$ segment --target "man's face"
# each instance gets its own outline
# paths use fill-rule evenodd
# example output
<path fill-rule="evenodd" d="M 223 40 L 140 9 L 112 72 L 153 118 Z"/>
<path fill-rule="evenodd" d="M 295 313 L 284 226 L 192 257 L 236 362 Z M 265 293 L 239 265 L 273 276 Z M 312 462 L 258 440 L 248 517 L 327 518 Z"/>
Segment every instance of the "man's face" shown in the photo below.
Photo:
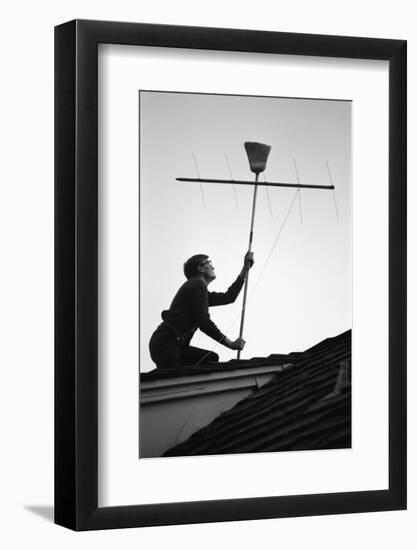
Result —
<path fill-rule="evenodd" d="M 215 270 L 213 265 L 210 259 L 207 259 L 201 264 L 200 269 L 206 280 L 211 281 L 215 279 L 216 277 Z"/>

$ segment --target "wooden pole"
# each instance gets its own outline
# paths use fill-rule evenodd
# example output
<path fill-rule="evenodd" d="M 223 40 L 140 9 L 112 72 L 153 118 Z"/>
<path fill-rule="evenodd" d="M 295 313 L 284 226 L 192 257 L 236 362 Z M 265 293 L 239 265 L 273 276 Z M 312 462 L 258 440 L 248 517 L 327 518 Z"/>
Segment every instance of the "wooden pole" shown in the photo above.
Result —
<path fill-rule="evenodd" d="M 253 232 L 255 215 L 256 204 L 258 185 L 258 179 L 259 175 L 257 172 L 255 175 L 255 180 L 253 197 L 252 212 L 250 231 L 249 240 L 248 252 L 252 251 Z M 239 338 L 242 338 L 244 325 L 246 304 L 247 296 L 248 285 L 249 273 L 249 269 L 246 274 L 244 290 L 241 317 L 240 329 L 239 334 Z M 241 350 L 238 350 L 237 355 L 237 359 L 240 359 Z"/>

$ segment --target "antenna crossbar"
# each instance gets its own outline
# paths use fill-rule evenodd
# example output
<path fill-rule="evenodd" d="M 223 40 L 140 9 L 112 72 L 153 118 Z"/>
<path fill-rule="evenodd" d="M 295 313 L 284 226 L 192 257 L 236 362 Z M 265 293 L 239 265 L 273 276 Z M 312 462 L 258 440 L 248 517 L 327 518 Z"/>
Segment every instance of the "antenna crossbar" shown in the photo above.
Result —
<path fill-rule="evenodd" d="M 175 179 L 178 181 L 187 182 L 210 183 L 230 184 L 249 185 L 254 186 L 254 181 L 236 180 L 210 179 L 206 178 L 190 178 L 180 177 Z M 334 185 L 324 186 L 326 185 L 320 185 L 298 184 L 282 182 L 266 182 L 262 181 L 257 183 L 256 185 L 281 187 L 298 188 L 323 189 L 331 190 L 335 189 Z"/>

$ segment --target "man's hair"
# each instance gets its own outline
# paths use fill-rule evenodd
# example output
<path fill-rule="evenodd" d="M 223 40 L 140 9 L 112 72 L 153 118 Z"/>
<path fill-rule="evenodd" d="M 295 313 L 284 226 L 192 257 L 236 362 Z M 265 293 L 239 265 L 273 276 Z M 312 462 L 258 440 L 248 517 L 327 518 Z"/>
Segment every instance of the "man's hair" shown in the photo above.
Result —
<path fill-rule="evenodd" d="M 198 275 L 199 273 L 198 267 L 200 267 L 203 262 L 208 259 L 208 256 L 204 254 L 198 254 L 189 258 L 184 264 L 184 273 L 187 279 Z"/>

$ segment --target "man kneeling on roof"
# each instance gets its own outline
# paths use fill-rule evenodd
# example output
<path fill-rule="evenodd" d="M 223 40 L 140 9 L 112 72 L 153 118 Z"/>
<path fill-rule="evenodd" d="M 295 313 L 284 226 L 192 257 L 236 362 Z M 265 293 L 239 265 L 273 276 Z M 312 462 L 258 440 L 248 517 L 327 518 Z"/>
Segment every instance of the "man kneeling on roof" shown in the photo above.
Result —
<path fill-rule="evenodd" d="M 243 350 L 245 342 L 241 337 L 233 341 L 226 337 L 218 328 L 211 319 L 208 311 L 209 307 L 229 304 L 235 301 L 243 285 L 248 272 L 254 263 L 253 252 L 247 252 L 244 258 L 244 265 L 239 275 L 225 293 L 208 292 L 207 287 L 216 277 L 214 267 L 208 256 L 202 254 L 194 255 L 185 262 L 184 271 L 187 281 L 180 287 L 173 300 L 169 309 L 162 312 L 163 321 L 157 328 L 150 339 L 149 346 L 151 357 L 158 368 L 178 368 L 185 365 L 190 366 L 196 366 L 203 362 L 216 362 L 220 359 L 216 353 L 195 347 L 190 346 L 191 339 L 198 328 L 216 341 L 233 350 Z"/>

